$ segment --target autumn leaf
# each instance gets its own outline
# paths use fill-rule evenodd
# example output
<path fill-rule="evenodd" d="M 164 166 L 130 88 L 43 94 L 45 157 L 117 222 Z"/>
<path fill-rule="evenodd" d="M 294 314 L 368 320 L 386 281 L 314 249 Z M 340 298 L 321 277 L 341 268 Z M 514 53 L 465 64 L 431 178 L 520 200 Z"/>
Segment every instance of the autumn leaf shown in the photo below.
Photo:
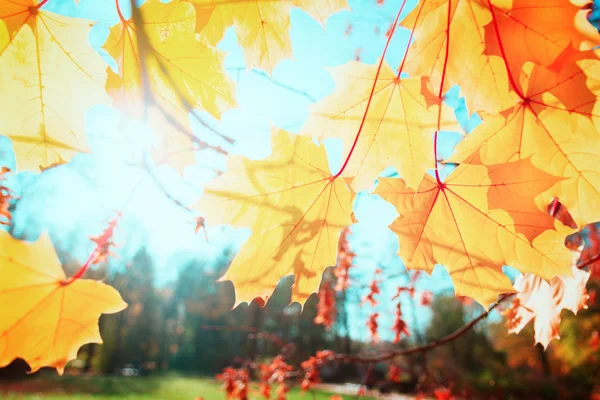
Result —
<path fill-rule="evenodd" d="M 436 263 L 442 264 L 448 271 L 453 279 L 457 296 L 469 296 L 486 307 L 500 294 L 514 291 L 508 278 L 502 272 L 503 265 L 509 265 L 521 271 L 534 273 L 548 280 L 558 275 L 569 275 L 570 254 L 563 244 L 564 236 L 572 231 L 556 221 L 554 229 L 547 229 L 547 220 L 538 221 L 537 213 L 531 211 L 533 199 L 544 189 L 558 180 L 538 170 L 526 159 L 507 164 L 487 166 L 462 164 L 442 183 L 426 174 L 417 191 L 408 189 L 403 179 L 381 178 L 375 192 L 394 205 L 400 215 L 390 227 L 400 239 L 400 255 L 408 268 L 431 272 Z M 528 237 L 536 237 L 531 243 Z"/>
<path fill-rule="evenodd" d="M 117 291 L 104 283 L 81 279 L 71 281 L 65 276 L 49 236 L 44 233 L 34 244 L 14 239 L 9 233 L 0 230 L 0 323 L 0 367 L 8 365 L 16 358 L 23 358 L 29 365 L 32 372 L 46 366 L 56 368 L 61 375 L 68 361 L 76 358 L 78 349 L 86 343 L 102 343 L 98 327 L 98 320 L 101 314 L 115 313 L 124 309 L 126 305 Z"/>
<path fill-rule="evenodd" d="M 465 95 L 469 109 L 476 111 L 484 110 L 491 113 L 496 113 L 508 107 L 515 99 L 510 74 L 518 77 L 524 63 L 531 62 L 544 66 L 552 64 L 557 57 L 569 47 L 577 48 L 586 38 L 576 27 L 575 18 L 580 9 L 566 0 L 551 0 L 541 3 L 536 0 L 425 0 L 419 4 L 403 22 L 403 26 L 413 31 L 415 42 L 409 51 L 403 66 L 405 71 L 411 74 L 431 77 L 432 84 L 437 88 L 442 82 L 444 92 L 457 83 Z M 502 47 L 499 42 L 506 43 Z"/>
<path fill-rule="evenodd" d="M 252 235 L 244 245 L 221 280 L 232 280 L 236 293 L 236 305 L 259 297 L 266 301 L 282 277 L 293 274 L 295 278 L 291 299 L 303 304 L 310 294 L 318 291 L 323 271 L 329 266 L 335 265 L 339 238 L 341 230 L 352 223 L 352 196 L 344 180 L 331 175 L 328 171 L 327 155 L 323 146 L 317 146 L 310 138 L 293 135 L 279 129 L 272 134 L 272 154 L 264 160 L 253 161 L 240 156 L 232 156 L 228 158 L 227 172 L 206 186 L 205 192 L 194 208 L 203 213 L 208 224 L 229 224 L 235 227 L 248 227 L 252 229 Z"/>
<path fill-rule="evenodd" d="M 456 129 L 458 125 L 452 109 L 444 104 L 426 88 L 427 79 L 423 77 L 400 79 L 385 61 L 378 75 L 378 67 L 352 61 L 344 65 L 329 70 L 336 83 L 336 89 L 332 94 L 310 107 L 311 114 L 300 134 L 316 136 L 319 140 L 334 137 L 342 138 L 346 154 L 354 147 L 352 157 L 341 175 L 354 178 L 352 188 L 358 191 L 371 188 L 376 178 L 385 168 L 392 166 L 402 175 L 409 187 L 416 188 L 427 170 L 435 166 L 433 146 L 433 135 L 438 125 L 438 113 L 442 107 L 440 125 L 441 129 Z M 357 132 L 361 132 L 358 139 L 354 145 Z M 363 114 L 367 113 L 363 124 Z"/>
<path fill-rule="evenodd" d="M 193 107 L 203 109 L 218 118 L 222 112 L 232 107 L 235 103 L 234 84 L 223 68 L 224 53 L 197 41 L 195 33 L 197 17 L 194 7 L 186 1 L 177 1 L 166 4 L 158 0 L 148 0 L 139 9 L 145 36 L 144 42 L 139 42 L 134 19 L 127 20 L 120 14 L 120 22 L 112 27 L 104 47 L 117 62 L 118 73 L 110 71 L 105 90 L 113 97 L 115 103 L 129 118 L 140 119 L 145 116 L 156 133 L 155 159 L 161 163 L 168 163 L 180 171 L 194 162 L 193 146 L 194 142 L 187 116 Z M 156 104 L 151 104 L 150 112 L 146 112 L 147 101 L 143 87 L 145 78 Z"/>
<path fill-rule="evenodd" d="M 521 81 L 516 87 L 521 99 L 499 115 L 483 114 L 483 123 L 458 144 L 450 161 L 461 162 L 477 148 L 481 148 L 481 160 L 485 165 L 517 160 L 531 156 L 532 163 L 538 168 L 550 174 L 564 178 L 543 195 L 547 205 L 555 196 L 567 207 L 574 220 L 580 227 L 600 219 L 600 172 L 597 160 L 600 155 L 600 136 L 597 132 L 598 116 L 596 109 L 598 83 L 600 76 L 600 64 L 588 53 L 575 53 L 569 49 L 557 59 L 557 64 L 547 68 L 526 64 Z"/>
<path fill-rule="evenodd" d="M 163 94 L 168 86 L 172 86 L 172 90 L 180 94 L 193 106 L 205 109 L 215 117 L 219 117 L 222 112 L 234 105 L 233 81 L 228 78 L 222 64 L 225 55 L 218 50 L 200 43 L 196 40 L 195 33 L 196 16 L 194 7 L 187 2 L 179 2 L 163 3 L 158 0 L 149 0 L 142 5 L 139 10 L 145 37 L 149 48 L 143 50 L 147 57 L 142 60 L 139 54 L 136 26 L 132 19 L 126 20 L 121 16 L 121 21 L 112 27 L 104 47 L 117 62 L 119 68 L 118 75 L 121 79 L 122 89 L 139 97 L 143 74 L 143 65 L 147 70 L 151 89 L 155 89 L 154 82 L 170 82 L 157 90 Z M 117 92 L 113 95 L 118 99 L 121 93 Z M 112 91 L 115 87 L 110 86 L 107 90 Z"/>
<path fill-rule="evenodd" d="M 507 321 L 510 333 L 519 333 L 527 324 L 533 320 L 535 335 L 535 343 L 541 343 L 546 349 L 551 340 L 559 338 L 559 331 L 561 319 L 561 310 L 570 310 L 575 314 L 584 307 L 588 296 L 585 289 L 590 273 L 577 268 L 576 263 L 581 251 L 573 251 L 573 262 L 571 268 L 573 276 L 567 277 L 556 277 L 548 282 L 533 274 L 526 274 L 518 276 L 515 281 L 514 287 L 518 292 L 512 308 L 507 311 L 510 317 Z"/>
<path fill-rule="evenodd" d="M 497 164 L 533 156 L 532 161 L 537 168 L 565 179 L 543 194 L 546 203 L 558 196 L 580 226 L 600 219 L 600 182 L 596 159 L 600 154 L 599 118 L 597 96 L 600 79 L 598 56 L 592 51 L 579 51 L 585 39 L 574 22 L 580 8 L 565 0 L 552 0 L 542 3 L 531 0 L 484 0 L 422 1 L 403 23 L 406 27 L 414 27 L 415 44 L 409 50 L 404 66 L 407 72 L 430 76 L 434 86 L 439 85 L 445 90 L 459 83 L 472 110 L 481 110 L 483 124 L 459 144 L 451 162 L 462 162 L 481 146 L 483 164 Z"/>
<path fill-rule="evenodd" d="M 550 108 L 561 108 L 588 118 L 598 126 L 598 114 L 597 110 L 598 91 L 600 87 L 600 70 L 598 53 L 593 51 L 578 51 L 570 46 L 556 58 L 553 63 L 545 67 L 533 64 L 526 64 L 520 72 L 520 81 L 515 83 L 516 89 L 531 100 Z M 541 96 L 548 92 L 551 96 Z"/>
<path fill-rule="evenodd" d="M 331 14 L 348 8 L 346 0 L 263 0 L 245 1 L 227 0 L 216 2 L 212 0 L 190 0 L 196 8 L 197 12 L 211 13 L 206 27 L 197 30 L 209 44 L 216 46 L 223 37 L 224 33 L 230 26 L 234 27 L 240 44 L 243 48 L 247 67 L 251 68 L 258 67 L 270 72 L 281 60 L 292 57 L 292 47 L 289 35 L 290 23 L 290 13 L 293 7 L 300 7 L 323 25 Z"/>
<path fill-rule="evenodd" d="M 89 151 L 84 129 L 85 114 L 92 105 L 109 103 L 104 88 L 106 78 L 105 63 L 89 44 L 87 37 L 93 21 L 67 17 L 38 8 L 45 2 L 39 3 L 35 0 L 0 0 L 0 72 L 0 134 L 11 138 L 16 155 L 18 169 L 39 171 L 39 165 L 48 166 L 61 159 L 68 160 L 78 152 Z"/>
<path fill-rule="evenodd" d="M 486 0 L 422 0 L 416 7 L 402 22 L 402 26 L 411 30 L 414 41 L 401 65 L 401 70 L 407 72 L 412 76 L 428 76 L 434 88 L 442 88 L 442 94 L 458 83 L 465 97 L 469 110 L 474 111 L 484 110 L 493 113 L 503 110 L 514 102 L 515 96 L 509 90 L 508 76 L 502 58 L 485 54 L 486 46 L 485 26 L 491 23 L 492 17 Z"/>
<path fill-rule="evenodd" d="M 544 192 L 553 186 L 559 179 L 536 168 L 529 157 L 518 162 L 513 162 L 488 166 L 488 175 L 492 183 L 487 192 L 488 205 L 489 209 L 504 209 L 512 218 L 515 231 L 522 234 L 531 242 L 545 231 L 554 229 L 555 223 L 555 218 L 544 210 L 540 209 L 532 194 Z M 530 223 L 535 220 L 535 224 Z"/>
<path fill-rule="evenodd" d="M 513 75 L 518 76 L 523 66 L 528 62 L 532 62 L 541 66 L 547 66 L 551 64 L 568 48 L 574 48 L 578 49 L 585 36 L 579 32 L 575 23 L 575 18 L 580 9 L 568 0 L 545 0 L 542 4 L 537 0 L 493 0 L 487 1 L 489 9 L 494 11 L 494 19 L 485 26 L 486 54 L 498 56 L 508 61 Z M 500 40 L 504 43 L 512 45 L 500 45 Z"/>

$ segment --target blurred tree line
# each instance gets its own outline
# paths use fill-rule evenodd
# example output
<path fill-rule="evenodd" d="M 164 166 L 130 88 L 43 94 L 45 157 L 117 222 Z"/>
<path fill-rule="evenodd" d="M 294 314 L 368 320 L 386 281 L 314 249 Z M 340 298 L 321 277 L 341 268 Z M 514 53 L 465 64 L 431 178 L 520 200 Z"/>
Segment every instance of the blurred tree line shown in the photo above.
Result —
<path fill-rule="evenodd" d="M 600 324 L 600 305 L 593 301 L 588 303 L 588 307 L 575 315 L 569 311 L 563 311 L 560 329 L 560 340 L 553 340 L 545 350 L 541 344 L 534 345 L 534 328 L 531 323 L 518 335 L 508 334 L 504 319 L 497 315 L 492 315 L 459 338 L 428 353 L 425 373 L 422 378 L 430 380 L 470 399 L 597 399 L 600 380 L 600 350 L 597 334 Z M 439 295 L 434 297 L 432 307 L 433 315 L 425 334 L 425 341 L 431 341 L 454 332 L 483 311 L 481 306 L 458 301 L 454 296 Z M 598 279 L 588 282 L 588 291 L 593 295 L 600 287 Z"/>
<path fill-rule="evenodd" d="M 70 364 L 70 373 L 131 374 L 148 374 L 170 371 L 207 375 L 216 374 L 227 366 L 240 365 L 245 359 L 264 363 L 283 351 L 290 363 L 300 363 L 319 350 L 328 349 L 343 353 L 399 348 L 425 344 L 453 332 L 483 311 L 479 305 L 456 299 L 452 294 L 438 293 L 433 297 L 431 318 L 408 338 L 395 345 L 385 341 L 376 344 L 356 341 L 349 337 L 348 320 L 360 317 L 351 313 L 362 300 L 360 288 L 351 287 L 343 292 L 338 292 L 336 321 L 330 330 L 314 323 L 318 298 L 313 294 L 302 311 L 298 304 L 290 305 L 292 277 L 282 280 L 265 306 L 243 304 L 233 309 L 234 291 L 230 282 L 216 283 L 231 261 L 235 249 L 226 247 L 218 259 L 208 263 L 194 258 L 180 267 L 177 280 L 167 285 L 156 285 L 156 264 L 144 247 L 128 263 L 113 257 L 110 264 L 90 272 L 90 278 L 103 280 L 118 290 L 129 305 L 125 312 L 101 317 L 100 327 L 104 343 L 87 345 L 80 350 L 78 359 Z M 591 341 L 600 324 L 600 307 L 592 304 L 576 316 L 564 311 L 560 341 L 553 341 L 547 350 L 535 345 L 531 327 L 518 335 L 508 335 L 502 318 L 497 315 L 483 321 L 458 339 L 427 353 L 398 358 L 392 361 L 402 369 L 401 380 L 393 385 L 386 378 L 388 363 L 373 366 L 336 364 L 323 369 L 322 376 L 325 380 L 356 381 L 385 390 L 393 389 L 410 392 L 423 385 L 443 386 L 471 398 L 587 398 L 600 374 L 600 353 Z M 22 375 L 26 365 L 18 362 L 0 371 L 0 377 Z M 78 263 L 67 259 L 64 264 L 67 272 L 77 269 Z M 591 292 L 599 286 L 596 279 L 588 285 Z"/>
<path fill-rule="evenodd" d="M 156 371 L 175 370 L 205 374 L 215 374 L 240 359 L 253 359 L 277 354 L 283 345 L 288 343 L 308 356 L 321 348 L 335 346 L 337 336 L 312 323 L 316 313 L 316 297 L 310 299 L 303 313 L 297 304 L 289 307 L 292 279 L 284 279 L 264 309 L 255 303 L 241 305 L 232 310 L 234 303 L 234 289 L 230 282 L 216 283 L 217 279 L 223 275 L 233 255 L 231 250 L 226 249 L 220 258 L 210 265 L 194 260 L 180 267 L 177 282 L 157 288 L 155 284 L 155 269 L 153 261 L 143 248 L 122 271 L 107 279 L 107 283 L 119 290 L 129 307 L 122 313 L 102 317 L 100 324 L 104 345 L 88 345 L 80 353 L 84 371 L 96 371 L 102 373 L 118 373 L 125 365 L 130 365 L 141 373 Z"/>

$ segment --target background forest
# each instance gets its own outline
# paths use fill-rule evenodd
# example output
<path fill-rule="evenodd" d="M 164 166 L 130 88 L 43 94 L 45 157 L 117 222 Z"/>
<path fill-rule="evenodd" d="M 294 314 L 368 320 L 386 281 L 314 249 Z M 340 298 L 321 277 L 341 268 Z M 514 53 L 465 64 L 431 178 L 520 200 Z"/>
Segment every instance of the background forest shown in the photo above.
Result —
<path fill-rule="evenodd" d="M 227 367 L 244 365 L 248 362 L 267 363 L 280 354 L 285 354 L 290 363 L 299 363 L 318 351 L 325 349 L 347 354 L 396 350 L 429 343 L 454 332 L 483 312 L 483 308 L 469 299 L 456 299 L 452 291 L 419 289 L 414 296 L 402 296 L 409 335 L 394 345 L 385 318 L 379 331 L 384 340 L 373 343 L 368 332 L 368 319 L 375 309 L 363 303 L 372 292 L 368 285 L 354 285 L 342 292 L 337 292 L 333 309 L 324 310 L 318 295 L 312 296 L 301 311 L 299 304 L 289 305 L 291 278 L 283 280 L 266 306 L 243 304 L 233 309 L 233 288 L 229 282 L 214 283 L 226 268 L 235 249 L 226 245 L 213 261 L 195 260 L 183 263 L 175 280 L 166 284 L 156 285 L 156 264 L 143 247 L 125 263 L 116 258 L 92 273 L 121 291 L 129 306 L 123 313 L 101 317 L 100 324 L 104 345 L 86 345 L 80 350 L 78 359 L 69 364 L 66 375 L 121 376 L 131 380 L 178 375 L 197 377 L 213 377 Z M 400 368 L 400 375 L 394 382 L 389 379 L 390 362 L 369 365 L 361 364 L 331 363 L 320 368 L 322 382 L 336 385 L 353 382 L 357 388 L 365 387 L 383 394 L 391 392 L 413 393 L 422 382 L 433 382 L 440 387 L 449 388 L 455 396 L 470 398 L 588 398 L 595 389 L 600 366 L 597 328 L 600 318 L 600 307 L 594 300 L 599 281 L 597 274 L 587 287 L 593 298 L 577 316 L 564 311 L 560 331 L 561 340 L 553 340 L 546 350 L 539 344 L 534 347 L 533 327 L 529 326 L 518 335 L 508 335 L 503 316 L 495 312 L 461 337 L 429 352 L 393 359 L 394 364 Z M 67 378 L 58 381 L 43 370 L 26 378 L 27 365 L 19 360 L 0 371 L 0 382 L 5 391 L 27 392 L 32 391 L 93 393 L 97 390 Z M 428 279 L 403 272 L 391 278 L 395 287 L 410 287 L 410 281 L 422 283 Z M 324 327 L 317 318 L 323 310 L 332 320 L 330 327 Z M 152 385 L 129 390 L 153 393 Z M 353 270 L 354 279 L 360 279 L 360 263 Z M 357 243 L 356 247 L 368 251 L 370 243 Z M 349 324 L 363 325 L 352 333 Z M 330 269 L 326 276 L 326 282 L 334 278 Z M 110 386 L 100 386 L 103 393 L 112 390 Z"/>

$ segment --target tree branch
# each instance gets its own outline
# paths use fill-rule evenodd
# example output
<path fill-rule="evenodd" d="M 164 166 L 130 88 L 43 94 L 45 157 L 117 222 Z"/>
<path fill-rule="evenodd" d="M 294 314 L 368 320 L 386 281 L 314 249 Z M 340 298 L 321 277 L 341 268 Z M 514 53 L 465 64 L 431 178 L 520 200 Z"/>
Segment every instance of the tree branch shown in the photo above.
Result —
<path fill-rule="evenodd" d="M 448 335 L 422 346 L 416 346 L 406 349 L 396 350 L 375 356 L 348 355 L 342 354 L 336 354 L 333 360 L 341 360 L 347 362 L 370 363 L 390 360 L 396 357 L 410 355 L 429 351 L 437 347 L 455 340 L 464 335 L 479 322 L 487 317 L 491 311 L 498 307 L 503 302 L 515 296 L 515 293 L 501 295 L 495 304 L 491 306 L 489 310 L 481 314 L 454 332 Z"/>

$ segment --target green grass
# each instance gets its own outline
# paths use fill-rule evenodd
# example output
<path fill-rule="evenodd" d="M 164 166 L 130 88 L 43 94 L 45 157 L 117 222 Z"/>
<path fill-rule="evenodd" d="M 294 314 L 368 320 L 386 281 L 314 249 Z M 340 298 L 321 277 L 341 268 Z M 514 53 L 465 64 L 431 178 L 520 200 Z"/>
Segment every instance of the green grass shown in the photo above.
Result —
<path fill-rule="evenodd" d="M 205 378 L 173 376 L 153 377 L 100 377 L 96 376 L 66 377 L 46 376 L 8 383 L 3 383 L 0 387 L 0 395 L 1 399 L 20 400 L 53 400 L 76 399 L 105 400 L 193 400 L 200 396 L 205 400 L 225 400 L 225 395 L 218 382 Z M 328 400 L 333 393 L 316 392 L 302 393 L 298 390 L 293 390 L 288 396 L 288 400 Z M 250 400 L 263 398 L 256 393 L 250 396 Z M 353 396 L 345 396 L 344 400 L 351 400 Z"/>

